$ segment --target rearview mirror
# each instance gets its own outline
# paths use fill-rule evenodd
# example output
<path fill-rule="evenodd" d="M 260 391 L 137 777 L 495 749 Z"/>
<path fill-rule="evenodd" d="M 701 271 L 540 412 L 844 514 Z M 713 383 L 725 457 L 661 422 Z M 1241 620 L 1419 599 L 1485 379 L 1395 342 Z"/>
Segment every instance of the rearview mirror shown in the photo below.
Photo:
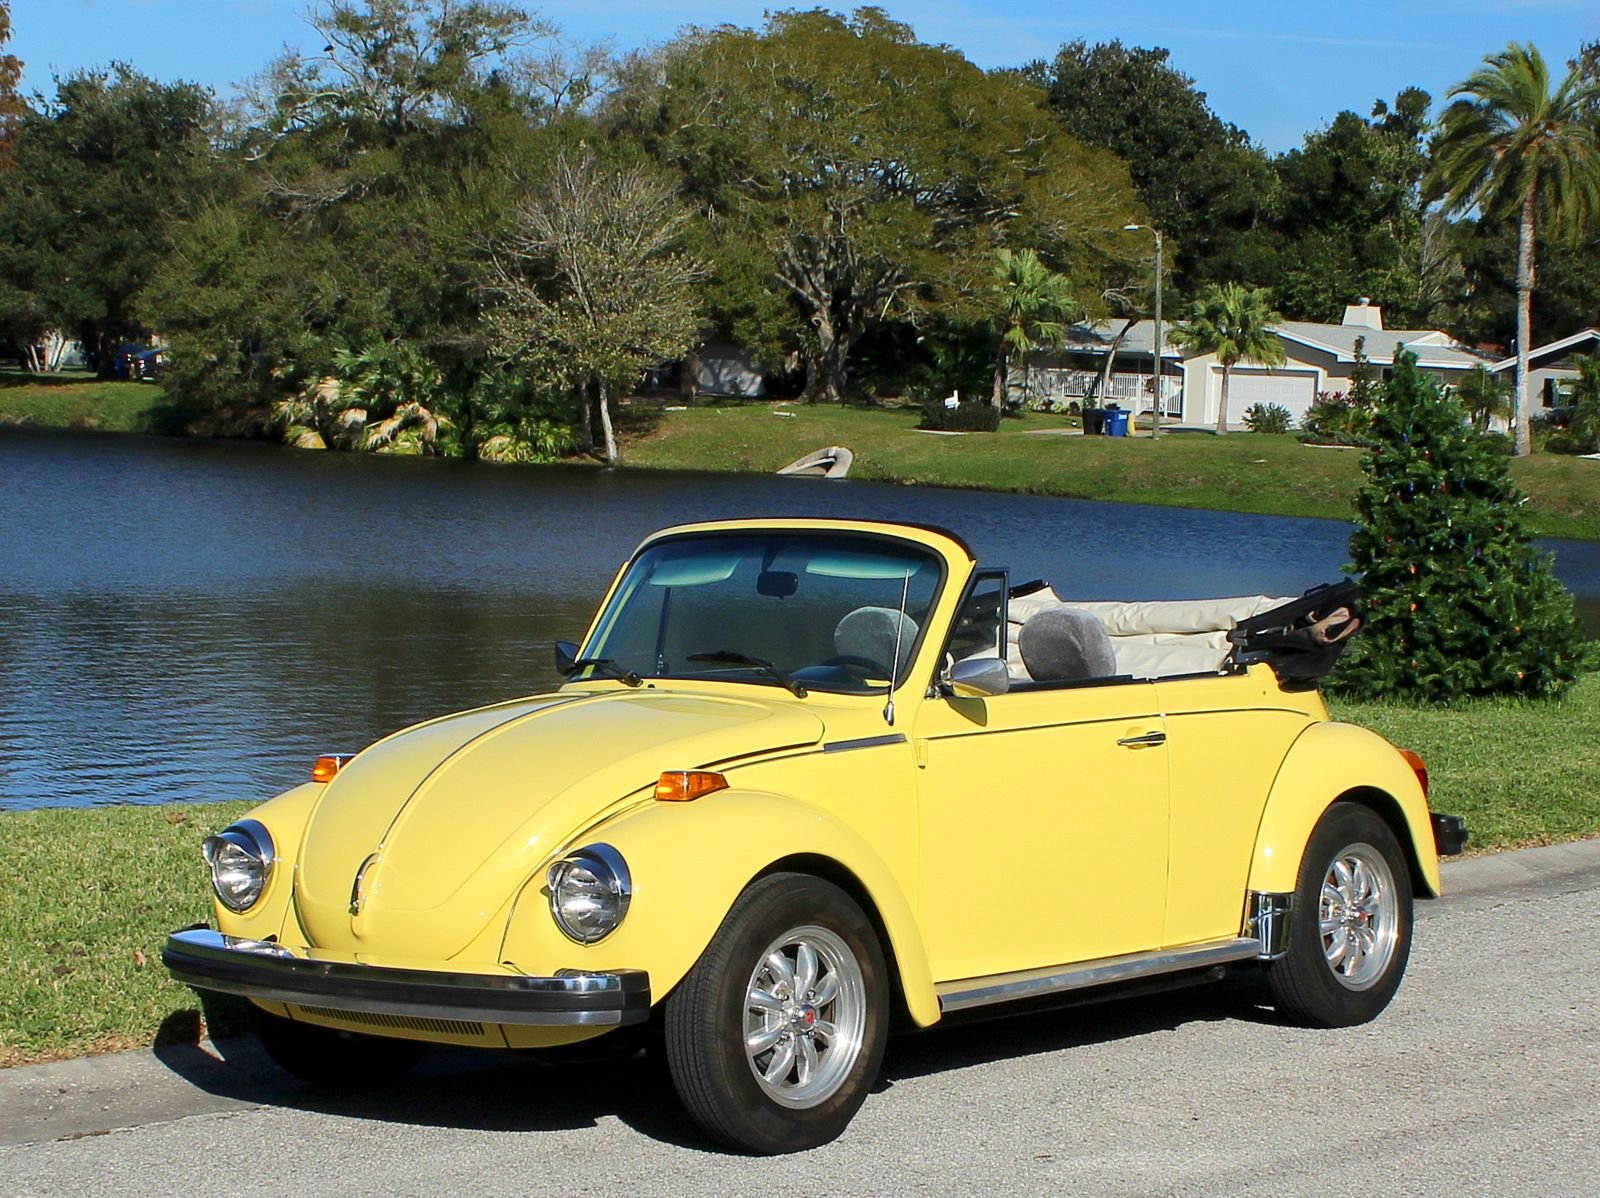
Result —
<path fill-rule="evenodd" d="M 977 697 L 1004 694 L 1009 690 L 1009 675 L 1005 661 L 997 657 L 969 658 L 956 663 L 947 673 L 944 682 L 950 693 L 964 697 Z"/>
<path fill-rule="evenodd" d="M 786 571 L 764 570 L 757 576 L 757 590 L 760 595 L 767 597 L 785 598 L 792 597 L 798 590 L 798 574 Z"/>
<path fill-rule="evenodd" d="M 577 658 L 578 646 L 572 642 L 558 641 L 553 644 L 555 668 L 561 676 L 566 677 L 573 672 Z"/>

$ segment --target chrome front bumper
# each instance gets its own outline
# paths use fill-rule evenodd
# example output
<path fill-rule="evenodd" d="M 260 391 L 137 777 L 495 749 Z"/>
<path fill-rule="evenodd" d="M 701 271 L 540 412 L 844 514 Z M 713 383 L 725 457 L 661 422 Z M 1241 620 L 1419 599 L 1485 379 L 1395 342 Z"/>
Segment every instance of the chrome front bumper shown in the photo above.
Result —
<path fill-rule="evenodd" d="M 470 1020 L 486 1023 L 545 1026 L 611 1026 L 644 1022 L 652 1004 L 648 974 L 640 969 L 598 973 L 574 972 L 542 977 L 507 974 L 448 973 L 314 960 L 274 943 L 242 939 L 201 927 L 172 932 L 163 949 L 162 960 L 175 979 L 196 988 L 274 1002 L 414 1018 Z"/>

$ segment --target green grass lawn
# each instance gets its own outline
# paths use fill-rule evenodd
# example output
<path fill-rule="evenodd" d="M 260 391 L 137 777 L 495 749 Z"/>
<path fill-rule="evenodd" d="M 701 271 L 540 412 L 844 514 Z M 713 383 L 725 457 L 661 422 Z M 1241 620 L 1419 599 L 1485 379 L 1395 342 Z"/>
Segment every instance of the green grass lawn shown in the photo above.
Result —
<path fill-rule="evenodd" d="M 160 384 L 152 383 L 98 381 L 89 372 L 66 372 L 52 376 L 35 376 L 13 371 L 0 371 L 0 425 L 11 425 L 120 432 L 181 433 L 183 424 L 174 412 Z"/>
<path fill-rule="evenodd" d="M 1464 701 L 1446 710 L 1393 703 L 1358 703 L 1329 698 L 1334 717 L 1373 729 L 1397 745 L 1419 751 L 1429 768 L 1432 801 L 1437 809 L 1465 816 L 1472 833 L 1471 850 L 1500 849 L 1600 835 L 1600 674 L 1587 675 L 1559 702 L 1497 699 Z"/>
<path fill-rule="evenodd" d="M 4 928 L 8 967 L 0 973 L 0 1066 L 150 1044 L 158 1036 L 195 1037 L 200 1003 L 193 992 L 169 980 L 158 956 L 168 930 L 210 918 L 209 887 L 198 849 L 201 838 L 244 813 L 247 803 L 0 813 L 0 928 Z M 1445 709 L 1334 702 L 1335 716 L 1374 728 L 1398 744 L 1418 750 L 1429 764 L 1435 806 L 1467 817 L 1476 851 L 1600 835 L 1600 675 L 1590 675 L 1560 703 L 1484 700 Z"/>
<path fill-rule="evenodd" d="M 167 932 L 211 917 L 209 888 L 199 847 L 204 836 L 238 817 L 251 804 L 234 802 L 176 807 L 132 806 L 0 813 L 0 928 L 4 929 L 6 964 L 0 975 L 0 1066 L 150 1044 L 163 1024 L 194 1025 L 180 1013 L 199 1009 L 194 993 L 170 980 L 158 957 Z"/>
<path fill-rule="evenodd" d="M 917 411 L 798 404 L 738 403 L 669 412 L 634 406 L 625 419 L 624 461 L 631 467 L 770 473 L 819 446 L 845 445 L 856 454 L 852 478 L 1266 514 L 1350 519 L 1351 498 L 1359 481 L 1360 450 L 1307 448 L 1288 435 L 1169 433 L 1159 439 L 1059 436 L 1046 431 L 1066 428 L 1064 417 L 1038 414 L 1003 421 L 999 433 L 946 436 L 915 431 Z M 1600 462 L 1540 453 L 1513 463 L 1513 475 L 1529 496 L 1528 522 L 1536 534 L 1600 540 Z"/>

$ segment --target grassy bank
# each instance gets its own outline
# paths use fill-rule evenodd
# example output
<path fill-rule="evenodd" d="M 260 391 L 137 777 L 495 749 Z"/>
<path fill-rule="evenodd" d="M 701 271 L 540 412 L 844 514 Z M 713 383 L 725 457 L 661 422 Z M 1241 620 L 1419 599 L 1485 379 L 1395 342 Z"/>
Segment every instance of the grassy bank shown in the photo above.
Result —
<path fill-rule="evenodd" d="M 916 411 L 752 402 L 668 412 L 644 403 L 625 409 L 622 425 L 624 462 L 632 467 L 768 474 L 820 446 L 845 445 L 856 455 L 851 477 L 881 481 L 1274 515 L 1349 519 L 1351 498 L 1359 481 L 1359 451 L 1307 448 L 1287 435 L 1171 433 L 1154 446 L 1146 436 L 1123 438 L 1063 436 L 1065 418 L 1039 415 L 1004 421 L 998 433 L 943 436 L 915 431 Z M 90 382 L 90 375 L 36 376 L 0 371 L 0 425 L 180 434 L 187 421 L 156 384 Z M 1536 535 L 1600 540 L 1600 462 L 1543 453 L 1513 462 L 1512 473 L 1529 498 L 1525 514 Z"/>
<path fill-rule="evenodd" d="M 196 1034 L 198 1003 L 193 992 L 169 980 L 158 958 L 167 931 L 210 917 L 209 891 L 198 851 L 200 838 L 242 814 L 246 803 L 181 807 L 130 807 L 0 813 L 0 926 L 6 929 L 8 968 L 0 973 L 0 1066 L 148 1044 L 159 1035 L 191 1038 Z M 1334 704 L 1337 716 L 1379 730 L 1398 744 L 1418 749 L 1429 763 L 1436 805 L 1468 817 L 1477 850 L 1600 835 L 1600 675 L 1590 676 L 1559 705 L 1485 700 L 1445 711 L 1381 704 Z"/>
<path fill-rule="evenodd" d="M 856 454 L 852 478 L 1264 514 L 1349 519 L 1351 498 L 1359 480 L 1359 451 L 1307 448 L 1288 435 L 1171 433 L 1153 445 L 1147 437 L 1124 438 L 1060 436 L 1047 431 L 1066 428 L 1063 417 L 1036 415 L 1003 422 L 999 433 L 944 436 L 915 431 L 917 414 L 910 410 L 751 403 L 668 412 L 637 408 L 629 413 L 623 460 L 642 467 L 768 473 L 821 446 L 845 445 Z M 1513 463 L 1514 477 L 1529 496 L 1527 519 L 1538 535 L 1600 540 L 1600 462 L 1540 453 Z"/>
<path fill-rule="evenodd" d="M 159 384 L 98 381 L 88 372 L 67 372 L 54 376 L 35 376 L 13 371 L 0 371 L 0 425 L 139 433 L 180 433 L 182 424 Z"/>

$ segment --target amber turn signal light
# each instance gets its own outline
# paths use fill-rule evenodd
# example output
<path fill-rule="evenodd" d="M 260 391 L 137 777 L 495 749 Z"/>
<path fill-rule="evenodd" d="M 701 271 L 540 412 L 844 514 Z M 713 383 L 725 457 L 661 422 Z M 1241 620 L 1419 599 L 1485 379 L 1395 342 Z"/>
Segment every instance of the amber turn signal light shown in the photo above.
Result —
<path fill-rule="evenodd" d="M 311 775 L 313 783 L 326 783 L 332 780 L 353 755 L 324 755 L 316 758 L 312 768 Z"/>
<path fill-rule="evenodd" d="M 1416 776 L 1425 798 L 1429 795 L 1429 779 L 1427 767 L 1422 757 L 1414 751 L 1409 749 L 1399 749 L 1400 754 L 1409 764 Z"/>
<path fill-rule="evenodd" d="M 691 801 L 710 793 L 728 788 L 729 784 L 725 777 L 719 773 L 707 771 L 669 771 L 661 774 L 656 786 L 655 797 L 658 801 L 672 801 L 676 802 Z"/>

